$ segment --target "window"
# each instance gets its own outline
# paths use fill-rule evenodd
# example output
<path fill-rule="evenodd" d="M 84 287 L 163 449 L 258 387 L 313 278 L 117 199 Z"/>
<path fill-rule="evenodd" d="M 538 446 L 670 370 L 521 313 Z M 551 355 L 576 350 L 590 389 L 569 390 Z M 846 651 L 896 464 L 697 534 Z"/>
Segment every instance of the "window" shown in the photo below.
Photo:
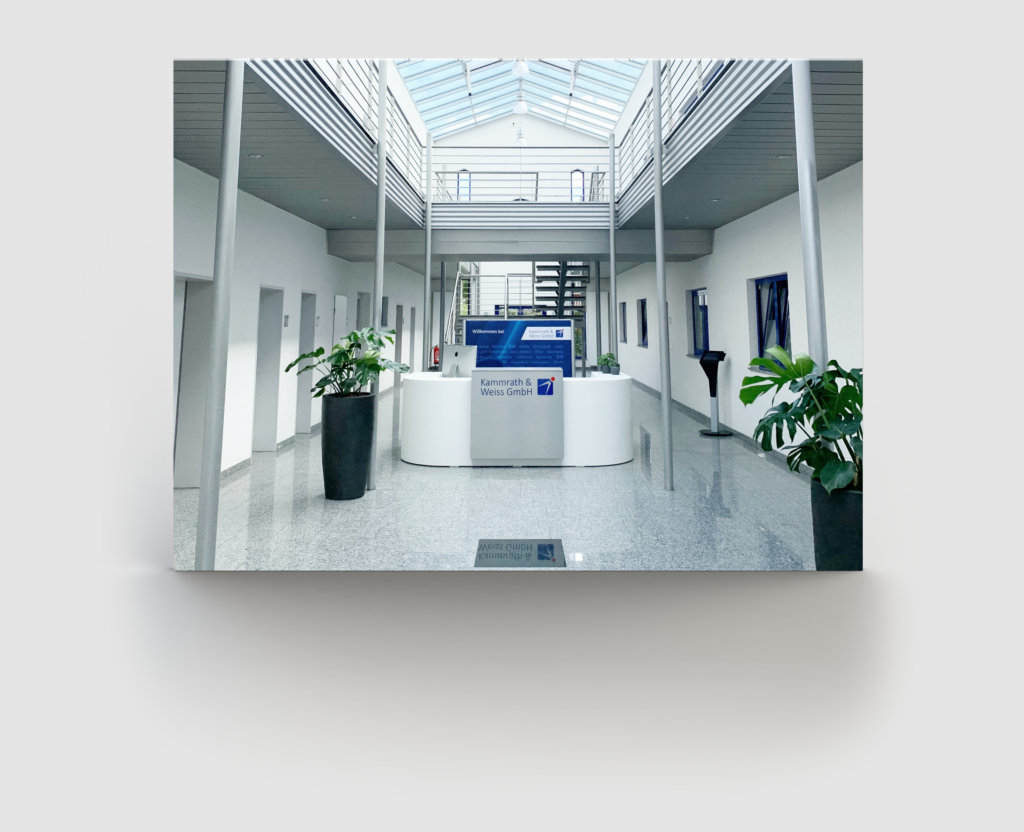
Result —
<path fill-rule="evenodd" d="M 571 193 L 570 202 L 583 202 L 585 189 L 584 182 L 584 172 L 578 169 L 571 172 Z"/>
<path fill-rule="evenodd" d="M 707 306 L 707 289 L 693 290 L 691 299 L 693 334 L 693 354 L 698 356 L 702 355 L 704 351 L 709 349 Z"/>
<path fill-rule="evenodd" d="M 646 299 L 638 299 L 637 304 L 638 334 L 638 340 L 637 345 L 643 347 L 648 347 L 648 330 L 647 303 Z"/>
<path fill-rule="evenodd" d="M 458 201 L 471 201 L 471 175 L 466 169 L 462 169 L 457 176 L 457 197 Z"/>
<path fill-rule="evenodd" d="M 758 356 L 763 358 L 768 348 L 778 345 L 791 353 L 789 317 L 788 275 L 784 274 L 756 280 L 757 321 L 758 329 Z"/>
<path fill-rule="evenodd" d="M 619 304 L 619 340 L 622 344 L 627 342 L 627 327 L 626 323 L 627 319 L 626 307 L 627 305 L 624 301 Z"/>
<path fill-rule="evenodd" d="M 387 326 L 388 314 L 388 297 L 383 295 L 382 300 L 382 304 L 381 319 L 380 326 L 382 327 Z"/>

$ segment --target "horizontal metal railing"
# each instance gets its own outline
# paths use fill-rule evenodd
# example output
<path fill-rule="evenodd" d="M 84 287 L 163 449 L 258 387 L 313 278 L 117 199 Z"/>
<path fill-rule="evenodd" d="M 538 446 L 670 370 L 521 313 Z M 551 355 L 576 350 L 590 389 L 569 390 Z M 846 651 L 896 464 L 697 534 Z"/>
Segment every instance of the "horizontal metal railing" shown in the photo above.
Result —
<path fill-rule="evenodd" d="M 435 202 L 536 202 L 541 203 L 608 202 L 609 196 L 607 184 L 608 149 L 601 147 L 469 147 L 435 146 L 433 150 L 432 196 Z"/>
<path fill-rule="evenodd" d="M 727 59 L 685 59 L 663 61 L 660 81 L 662 96 L 662 140 L 665 144 L 694 110 L 731 62 Z M 653 91 L 648 95 L 619 146 L 617 158 L 617 195 L 621 196 L 637 179 L 653 158 Z"/>
<path fill-rule="evenodd" d="M 506 275 L 474 275 L 468 279 L 468 289 L 461 311 L 462 315 L 486 317 L 491 316 L 503 317 L 510 316 L 517 316 L 530 313 L 534 305 L 533 274 L 508 274 Z"/>
<path fill-rule="evenodd" d="M 376 61 L 365 59 L 314 59 L 307 62 L 334 93 L 355 122 L 359 125 L 371 141 L 377 142 L 378 120 L 378 65 Z M 393 167 L 420 198 L 424 198 L 424 147 L 411 125 L 409 115 L 404 112 L 389 88 L 387 100 L 386 127 L 386 154 Z"/>
<path fill-rule="evenodd" d="M 387 157 L 422 199 L 424 194 L 425 148 L 412 128 L 408 118 L 389 90 L 387 102 Z"/>

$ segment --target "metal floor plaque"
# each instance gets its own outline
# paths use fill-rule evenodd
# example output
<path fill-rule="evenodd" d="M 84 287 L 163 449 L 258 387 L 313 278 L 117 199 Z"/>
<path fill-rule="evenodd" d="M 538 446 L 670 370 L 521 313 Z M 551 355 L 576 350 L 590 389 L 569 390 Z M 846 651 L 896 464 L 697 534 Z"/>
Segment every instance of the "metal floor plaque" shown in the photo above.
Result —
<path fill-rule="evenodd" d="M 565 559 L 561 539 L 479 539 L 474 567 L 521 567 L 530 568 L 565 567 Z"/>

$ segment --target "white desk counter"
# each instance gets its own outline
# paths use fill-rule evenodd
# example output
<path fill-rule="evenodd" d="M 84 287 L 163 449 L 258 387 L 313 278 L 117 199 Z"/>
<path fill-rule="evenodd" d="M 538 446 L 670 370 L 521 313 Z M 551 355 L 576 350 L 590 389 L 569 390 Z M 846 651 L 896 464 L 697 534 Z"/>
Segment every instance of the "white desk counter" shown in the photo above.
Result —
<path fill-rule="evenodd" d="M 470 455 L 471 413 L 471 378 L 445 378 L 435 371 L 405 374 L 401 389 L 401 459 L 410 463 L 433 466 L 487 466 L 487 461 L 474 462 Z M 632 421 L 632 381 L 631 376 L 596 373 L 586 378 L 564 378 L 564 455 L 562 459 L 540 464 L 556 466 L 601 466 L 625 463 L 633 460 Z"/>

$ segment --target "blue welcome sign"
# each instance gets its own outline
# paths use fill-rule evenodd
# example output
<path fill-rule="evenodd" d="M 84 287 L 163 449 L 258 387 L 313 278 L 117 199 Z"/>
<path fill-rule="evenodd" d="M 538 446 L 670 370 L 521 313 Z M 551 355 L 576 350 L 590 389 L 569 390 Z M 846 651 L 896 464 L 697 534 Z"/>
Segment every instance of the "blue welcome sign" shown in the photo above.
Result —
<path fill-rule="evenodd" d="M 476 363 L 477 368 L 506 368 L 561 367 L 564 377 L 573 377 L 573 324 L 571 320 L 541 318 L 537 319 L 486 319 L 468 319 L 464 321 L 465 344 L 477 346 Z"/>

